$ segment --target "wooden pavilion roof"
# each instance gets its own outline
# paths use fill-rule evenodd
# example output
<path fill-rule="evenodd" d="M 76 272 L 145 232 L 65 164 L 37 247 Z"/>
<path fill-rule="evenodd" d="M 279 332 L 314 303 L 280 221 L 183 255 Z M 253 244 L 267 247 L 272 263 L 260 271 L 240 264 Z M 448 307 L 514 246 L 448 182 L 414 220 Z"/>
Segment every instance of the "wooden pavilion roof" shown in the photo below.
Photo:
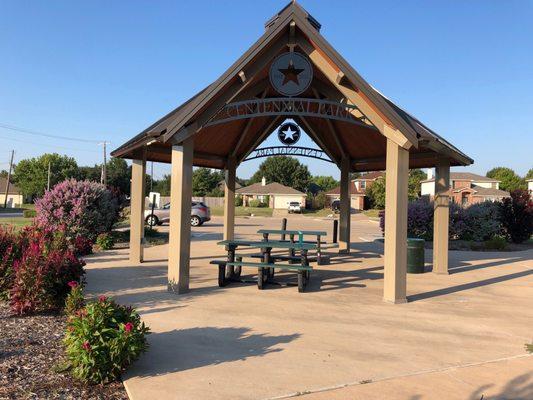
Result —
<path fill-rule="evenodd" d="M 356 105 L 363 118 L 372 122 L 355 124 L 348 121 L 327 119 L 319 116 L 290 115 L 337 164 L 342 157 L 349 157 L 352 171 L 385 170 L 386 143 L 387 137 L 410 151 L 410 168 L 434 167 L 439 156 L 449 157 L 452 166 L 473 164 L 473 160 L 368 84 L 335 50 L 320 34 L 320 24 L 296 2 L 291 2 L 265 24 L 265 32 L 220 78 L 130 140 L 112 152 L 113 156 L 134 159 L 142 157 L 145 150 L 147 161 L 170 162 L 172 145 L 179 144 L 194 135 L 194 165 L 223 169 L 229 156 L 241 161 L 269 135 L 287 117 L 271 115 L 256 116 L 249 118 L 231 120 L 220 124 L 209 125 L 215 115 L 229 103 L 252 99 L 265 100 L 281 97 L 270 84 L 269 69 L 272 62 L 277 56 L 292 49 L 307 56 L 313 65 L 313 80 L 309 88 L 297 97 L 318 100 L 324 100 Z"/>

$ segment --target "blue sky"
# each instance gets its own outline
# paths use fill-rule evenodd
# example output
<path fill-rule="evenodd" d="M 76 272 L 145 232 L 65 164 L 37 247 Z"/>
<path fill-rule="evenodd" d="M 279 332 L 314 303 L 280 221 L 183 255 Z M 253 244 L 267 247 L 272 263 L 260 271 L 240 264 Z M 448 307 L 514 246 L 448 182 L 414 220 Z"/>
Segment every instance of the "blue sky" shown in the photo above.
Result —
<path fill-rule="evenodd" d="M 286 4 L 287 0 L 257 1 L 205 1 L 188 2 L 166 1 L 0 1 L 0 125 L 10 125 L 46 133 L 88 140 L 107 140 L 115 148 L 214 80 L 262 34 L 264 22 Z M 533 164 L 533 1 L 340 1 L 301 0 L 301 4 L 322 24 L 322 33 L 367 81 L 475 159 L 475 164 L 468 169 L 481 174 L 496 165 L 510 166 L 522 176 Z M 16 160 L 52 151 L 73 155 L 81 166 L 101 162 L 101 150 L 96 143 L 58 140 L 25 134 L 0 127 L 0 169 L 6 169 L 10 149 L 16 149 Z M 313 174 L 338 174 L 326 163 L 305 160 Z M 241 164 L 238 175 L 249 178 L 260 161 Z M 156 165 L 157 176 L 168 170 L 164 165 Z"/>

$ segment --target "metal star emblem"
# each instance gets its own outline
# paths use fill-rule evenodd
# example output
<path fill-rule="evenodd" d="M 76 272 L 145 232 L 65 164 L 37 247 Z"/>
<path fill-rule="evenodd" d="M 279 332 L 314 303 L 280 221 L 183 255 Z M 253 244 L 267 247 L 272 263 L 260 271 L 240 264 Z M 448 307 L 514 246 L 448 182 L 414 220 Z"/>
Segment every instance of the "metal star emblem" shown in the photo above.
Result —
<path fill-rule="evenodd" d="M 290 126 L 287 129 L 287 130 L 281 132 L 284 134 L 285 139 L 289 139 L 292 141 L 294 140 L 294 136 L 297 132 L 296 130 L 292 130 Z"/>
<path fill-rule="evenodd" d="M 300 85 L 298 77 L 299 74 L 305 70 L 303 69 L 295 68 L 293 64 L 292 59 L 289 63 L 288 67 L 283 69 L 278 69 L 278 71 L 282 73 L 284 77 L 282 84 L 283 85 L 287 84 L 287 83 L 293 81 L 296 85 Z"/>

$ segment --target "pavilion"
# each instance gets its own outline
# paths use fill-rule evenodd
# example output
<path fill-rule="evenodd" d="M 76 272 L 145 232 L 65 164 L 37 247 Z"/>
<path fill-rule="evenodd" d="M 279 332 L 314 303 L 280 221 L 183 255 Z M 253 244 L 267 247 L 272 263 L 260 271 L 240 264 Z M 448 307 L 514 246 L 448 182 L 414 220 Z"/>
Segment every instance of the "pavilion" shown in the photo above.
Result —
<path fill-rule="evenodd" d="M 386 219 L 384 261 L 384 300 L 395 303 L 406 302 L 408 172 L 410 168 L 436 167 L 434 225 L 433 272 L 448 274 L 448 239 L 449 199 L 447 195 L 450 166 L 464 166 L 472 164 L 473 160 L 368 84 L 320 34 L 321 24 L 295 2 L 291 2 L 265 23 L 265 32 L 220 78 L 114 151 L 112 156 L 132 159 L 130 262 L 137 263 L 143 262 L 144 202 L 146 161 L 171 163 L 171 210 L 168 267 L 168 289 L 182 294 L 189 290 L 191 230 L 190 221 L 193 165 L 225 170 L 224 239 L 232 239 L 234 235 L 234 217 L 236 167 L 285 119 L 290 118 L 305 130 L 341 171 L 339 252 L 350 252 L 350 172 L 386 170 Z"/>

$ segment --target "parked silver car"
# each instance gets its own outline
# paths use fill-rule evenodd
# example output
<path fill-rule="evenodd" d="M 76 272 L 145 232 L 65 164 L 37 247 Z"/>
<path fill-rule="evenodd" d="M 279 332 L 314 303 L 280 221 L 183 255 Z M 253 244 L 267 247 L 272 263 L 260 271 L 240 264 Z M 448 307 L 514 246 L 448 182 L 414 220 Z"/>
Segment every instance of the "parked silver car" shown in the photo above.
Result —
<path fill-rule="evenodd" d="M 145 222 L 149 225 L 160 225 L 164 223 L 169 222 L 170 218 L 170 203 L 166 203 L 163 207 L 159 208 L 155 208 L 153 214 L 151 208 L 147 209 L 144 214 L 145 218 Z M 210 220 L 210 210 L 208 206 L 201 202 L 192 202 L 191 217 L 191 226 L 199 226 L 206 222 Z"/>

